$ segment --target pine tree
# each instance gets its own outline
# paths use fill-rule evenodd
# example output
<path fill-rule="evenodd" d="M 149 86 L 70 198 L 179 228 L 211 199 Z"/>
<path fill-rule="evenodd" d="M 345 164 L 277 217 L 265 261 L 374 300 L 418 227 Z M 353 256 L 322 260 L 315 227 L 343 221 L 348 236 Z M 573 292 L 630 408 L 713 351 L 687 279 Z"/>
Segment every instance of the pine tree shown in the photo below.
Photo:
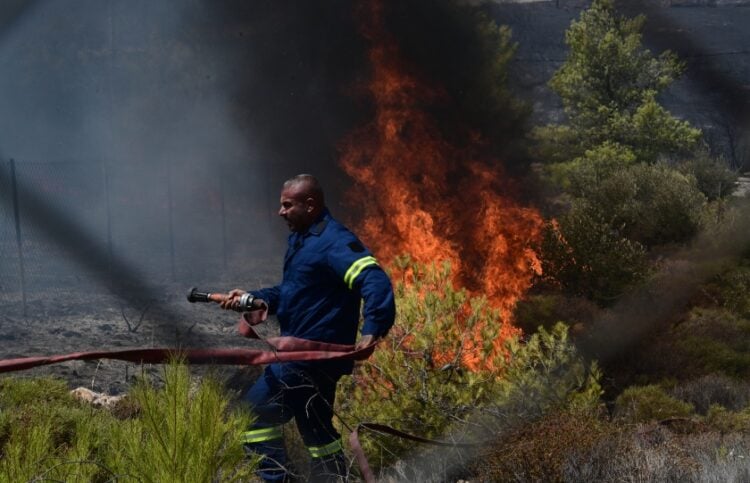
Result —
<path fill-rule="evenodd" d="M 674 117 L 656 99 L 682 72 L 684 67 L 674 54 L 668 51 L 656 56 L 642 46 L 641 31 L 645 21 L 645 16 L 630 18 L 617 15 L 612 0 L 595 0 L 590 8 L 582 13 L 579 20 L 573 22 L 566 32 L 565 41 L 570 49 L 567 59 L 550 81 L 549 86 L 561 97 L 568 122 L 561 125 L 550 125 L 536 130 L 536 137 L 541 143 L 540 152 L 544 161 L 559 162 L 570 161 L 605 143 L 618 145 L 632 153 L 636 161 L 653 163 L 663 156 L 672 156 L 691 151 L 697 144 L 702 132 Z"/>

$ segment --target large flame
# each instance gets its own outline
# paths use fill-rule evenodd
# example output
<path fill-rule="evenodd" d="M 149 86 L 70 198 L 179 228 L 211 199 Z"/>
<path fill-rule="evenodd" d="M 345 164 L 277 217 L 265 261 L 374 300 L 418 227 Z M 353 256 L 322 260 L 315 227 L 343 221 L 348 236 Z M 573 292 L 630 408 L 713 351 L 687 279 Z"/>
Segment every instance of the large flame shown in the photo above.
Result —
<path fill-rule="evenodd" d="M 394 38 L 383 27 L 383 9 L 380 1 L 371 1 L 363 15 L 366 22 L 362 30 L 371 44 L 369 52 L 372 74 L 368 88 L 374 102 L 375 116 L 371 122 L 348 136 L 342 144 L 341 166 L 356 182 L 350 194 L 352 203 L 365 212 L 357 231 L 381 261 L 389 264 L 396 256 L 407 253 L 418 262 L 451 261 L 455 283 L 466 288 L 472 294 L 486 296 L 492 307 L 499 309 L 506 320 L 516 302 L 529 287 L 534 274 L 540 272 L 540 263 L 531 246 L 540 234 L 542 219 L 536 210 L 518 205 L 508 194 L 508 186 L 495 159 L 480 159 L 482 140 L 476 135 L 469 146 L 458 146 L 446 139 L 428 113 L 428 108 L 448 101 L 445 91 L 426 82 L 403 61 Z M 497 346 L 516 329 L 505 323 L 497 339 Z"/>

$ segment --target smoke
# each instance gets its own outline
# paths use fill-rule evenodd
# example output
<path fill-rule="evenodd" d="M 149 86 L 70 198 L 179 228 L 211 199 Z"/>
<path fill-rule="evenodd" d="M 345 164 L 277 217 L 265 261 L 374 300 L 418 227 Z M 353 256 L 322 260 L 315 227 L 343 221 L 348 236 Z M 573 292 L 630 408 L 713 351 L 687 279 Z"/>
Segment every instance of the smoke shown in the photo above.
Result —
<path fill-rule="evenodd" d="M 578 343 L 587 356 L 610 366 L 638 349 L 653 334 L 657 334 L 670 328 L 677 318 L 684 314 L 701 285 L 733 265 L 750 250 L 750 204 L 742 203 L 730 212 L 731 219 L 726 219 L 712 229 L 697 236 L 689 246 L 664 256 L 659 262 L 660 270 L 649 279 L 647 283 L 623 297 L 615 306 L 608 310 L 586 330 L 585 335 Z"/>
<path fill-rule="evenodd" d="M 86 0 L 72 3 L 43 1 L 4 3 L 0 10 L 0 176 L 2 304 L 5 314 L 17 313 L 23 289 L 29 302 L 28 315 L 49 317 L 58 313 L 54 301 L 77 287 L 79 292 L 112 293 L 124 303 L 138 305 L 168 289 L 181 301 L 183 288 L 200 283 L 215 283 L 217 289 L 276 281 L 263 273 L 279 274 L 287 230 L 276 218 L 278 188 L 283 180 L 302 171 L 318 174 L 335 206 L 346 181 L 335 167 L 335 143 L 354 123 L 362 106 L 353 105 L 346 91 L 360 73 L 360 41 L 348 2 L 338 1 L 315 6 L 307 2 L 163 1 Z"/>

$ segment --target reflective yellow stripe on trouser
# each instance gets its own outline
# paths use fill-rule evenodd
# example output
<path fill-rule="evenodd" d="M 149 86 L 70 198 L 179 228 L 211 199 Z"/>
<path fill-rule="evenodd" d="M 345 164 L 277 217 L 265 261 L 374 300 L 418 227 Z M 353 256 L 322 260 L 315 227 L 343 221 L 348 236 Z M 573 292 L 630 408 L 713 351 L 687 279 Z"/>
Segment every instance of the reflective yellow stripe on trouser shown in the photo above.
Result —
<path fill-rule="evenodd" d="M 344 281 L 350 290 L 353 286 L 354 281 L 361 272 L 365 268 L 372 265 L 378 265 L 377 260 L 371 256 L 367 256 L 354 261 L 346 272 L 344 276 Z"/>
<path fill-rule="evenodd" d="M 323 446 L 313 447 L 306 447 L 310 453 L 312 458 L 318 458 L 328 456 L 335 453 L 342 451 L 343 447 L 341 439 L 338 439 L 328 444 Z"/>
<path fill-rule="evenodd" d="M 276 427 L 263 428 L 242 432 L 241 441 L 243 444 L 258 443 L 282 438 L 282 433 L 281 426 L 274 426 Z"/>

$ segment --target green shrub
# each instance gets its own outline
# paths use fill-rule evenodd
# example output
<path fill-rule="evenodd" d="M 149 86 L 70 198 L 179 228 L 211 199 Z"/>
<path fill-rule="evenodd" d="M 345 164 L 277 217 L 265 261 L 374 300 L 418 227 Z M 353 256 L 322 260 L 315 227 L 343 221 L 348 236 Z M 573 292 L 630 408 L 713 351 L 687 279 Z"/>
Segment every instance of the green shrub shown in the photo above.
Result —
<path fill-rule="evenodd" d="M 496 396 L 488 407 L 496 416 L 504 414 L 505 423 L 512 426 L 520 422 L 527 422 L 535 419 L 549 411 L 568 408 L 587 409 L 597 408 L 602 391 L 599 381 L 601 375 L 596 363 L 589 364 L 583 361 L 574 345 L 569 339 L 567 326 L 559 322 L 549 331 L 542 329 L 522 343 L 517 339 L 512 339 L 508 342 L 509 360 L 498 385 Z"/>
<path fill-rule="evenodd" d="M 708 200 L 714 200 L 726 197 L 732 194 L 736 190 L 737 173 L 731 170 L 723 160 L 712 158 L 707 152 L 701 151 L 695 157 L 684 160 L 677 164 L 676 168 L 681 172 L 695 178 L 698 189 L 705 195 Z"/>
<path fill-rule="evenodd" d="M 550 182 L 562 189 L 571 196 L 579 198 L 584 197 L 596 186 L 614 172 L 634 164 L 636 160 L 632 152 L 628 149 L 614 142 L 607 141 L 602 144 L 586 151 L 584 155 L 570 161 L 550 164 L 546 166 L 546 175 Z"/>
<path fill-rule="evenodd" d="M 586 297 L 602 305 L 610 305 L 621 295 L 645 279 L 652 269 L 647 257 L 647 250 L 655 246 L 689 241 L 705 223 L 705 198 L 696 187 L 694 178 L 686 176 L 664 165 L 627 164 L 611 171 L 598 171 L 594 164 L 606 165 L 604 160 L 596 161 L 585 159 L 565 164 L 571 191 L 575 194 L 568 212 L 546 226 L 540 249 L 544 282 L 559 285 L 565 294 Z"/>
<path fill-rule="evenodd" d="M 351 427 L 359 422 L 378 422 L 430 438 L 440 438 L 462 421 L 490 413 L 491 420 L 511 424 L 537 417 L 546 410 L 569 406 L 589 406 L 599 400 L 598 370 L 584 364 L 567 337 L 567 329 L 561 323 L 550 331 L 542 330 L 522 345 L 502 323 L 496 311 L 491 310 L 484 299 L 467 296 L 465 291 L 455 289 L 450 281 L 450 270 L 447 265 L 426 267 L 402 258 L 399 268 L 408 275 L 401 279 L 395 277 L 398 312 L 396 323 L 391 333 L 370 359 L 361 366 L 356 374 L 339 385 L 338 412 Z M 404 440 L 367 438 L 362 444 L 374 466 L 384 467 L 404 456 L 415 445 Z"/>
<path fill-rule="evenodd" d="M 641 244 L 630 240 L 619 234 L 586 202 L 575 203 L 569 212 L 561 217 L 557 223 L 548 223 L 544 229 L 540 252 L 544 282 L 553 286 L 558 286 L 567 295 L 585 297 L 604 306 L 614 303 L 618 297 L 644 279 L 650 271 L 645 249 Z"/>
<path fill-rule="evenodd" d="M 740 317 L 725 309 L 703 308 L 694 308 L 688 315 L 686 320 L 676 327 L 673 331 L 675 353 L 673 357 L 680 360 L 684 371 L 695 374 L 720 373 L 739 378 L 750 377 L 750 320 Z"/>
<path fill-rule="evenodd" d="M 109 478 L 113 474 L 97 462 L 107 445 L 107 437 L 112 420 L 105 412 L 82 406 L 70 397 L 64 382 L 50 378 L 28 379 L 5 378 L 0 381 L 0 463 L 0 481 L 7 482 L 27 481 L 38 479 L 57 481 L 91 481 Z"/>
<path fill-rule="evenodd" d="M 723 433 L 742 432 L 746 432 L 750 431 L 750 408 L 738 411 L 732 411 L 718 404 L 713 404 L 708 410 L 704 421 L 711 427 Z"/>
<path fill-rule="evenodd" d="M 187 366 L 174 363 L 165 368 L 165 387 L 158 389 L 142 380 L 134 390 L 129 404 L 138 406 L 138 411 L 129 411 L 134 417 L 120 421 L 107 411 L 80 403 L 71 397 L 63 381 L 46 378 L 38 379 L 0 378 L 0 482 L 37 481 L 94 481 L 195 482 L 236 481 L 249 477 L 255 465 L 245 460 L 239 437 L 251 420 L 247 412 L 227 412 L 228 399 L 217 382 L 210 378 L 192 386 Z"/>
<path fill-rule="evenodd" d="M 647 386 L 632 386 L 624 390 L 615 401 L 615 415 L 618 419 L 633 423 L 646 422 L 678 417 L 689 417 L 693 412 L 693 405 L 679 400 L 671 396 L 658 385 L 649 385 Z"/>
<path fill-rule="evenodd" d="M 191 379 L 188 365 L 172 363 L 164 368 L 164 389 L 157 389 L 144 378 L 131 390 L 131 396 L 140 407 L 140 417 L 123 421 L 112 428 L 111 447 L 120 451 L 109 451 L 105 457 L 105 465 L 116 473 L 128 475 L 141 481 L 152 482 L 193 481 L 197 482 L 226 481 L 238 481 L 249 476 L 253 468 L 252 464 L 244 464 L 245 455 L 241 442 L 241 433 L 245 431 L 251 422 L 249 413 L 240 409 L 228 412 L 229 400 L 220 383 L 213 378 L 205 378 L 196 386 Z"/>
<path fill-rule="evenodd" d="M 718 276 L 715 282 L 719 289 L 717 294 L 720 304 L 729 310 L 738 315 L 745 318 L 750 318 L 750 263 L 745 263 Z"/>
<path fill-rule="evenodd" d="M 615 171 L 599 183 L 590 186 L 583 196 L 591 207 L 598 212 L 599 216 L 622 236 L 648 247 L 665 244 L 688 241 L 698 232 L 701 226 L 705 197 L 698 189 L 695 178 L 683 174 L 663 164 L 651 165 L 640 163 Z"/>
<path fill-rule="evenodd" d="M 513 313 L 514 324 L 526 334 L 531 334 L 537 331 L 538 327 L 543 327 L 549 331 L 560 320 L 570 326 L 574 336 L 577 330 L 582 330 L 602 312 L 600 308 L 587 299 L 580 297 L 567 297 L 561 294 L 548 293 L 528 296 L 518 302 Z"/>

